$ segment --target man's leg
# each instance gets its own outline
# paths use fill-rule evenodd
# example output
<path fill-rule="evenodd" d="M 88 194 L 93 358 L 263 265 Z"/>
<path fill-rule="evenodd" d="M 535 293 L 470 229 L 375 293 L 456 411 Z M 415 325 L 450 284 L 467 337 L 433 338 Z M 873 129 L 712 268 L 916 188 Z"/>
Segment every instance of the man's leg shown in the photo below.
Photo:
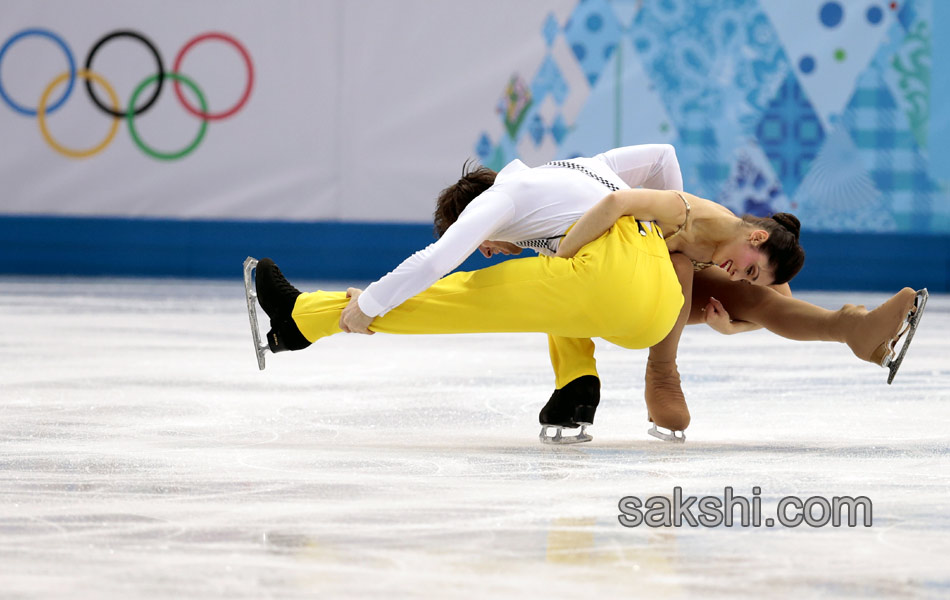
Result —
<path fill-rule="evenodd" d="M 584 424 L 592 424 L 600 398 L 600 382 L 596 369 L 596 361 L 594 357 L 594 344 L 590 338 L 572 338 L 548 335 L 549 352 L 556 379 L 554 392 L 539 414 L 540 425 L 548 426 L 574 428 Z"/>
<path fill-rule="evenodd" d="M 550 359 L 555 375 L 555 387 L 559 389 L 576 379 L 583 376 L 589 375 L 597 377 L 596 362 L 594 355 L 595 346 L 591 338 L 572 338 L 550 335 L 548 337 Z"/>
<path fill-rule="evenodd" d="M 664 241 L 657 235 L 641 236 L 635 220 L 623 217 L 605 235 L 584 247 L 573 259 L 558 259 L 543 257 L 512 260 L 479 271 L 453 273 L 375 320 L 370 328 L 374 332 L 414 334 L 504 332 L 542 332 L 567 337 L 606 337 L 628 348 L 649 347 L 667 333 L 681 307 L 682 298 Z M 340 332 L 338 320 L 348 300 L 343 292 L 302 293 L 295 300 L 292 319 L 309 342 Z"/>

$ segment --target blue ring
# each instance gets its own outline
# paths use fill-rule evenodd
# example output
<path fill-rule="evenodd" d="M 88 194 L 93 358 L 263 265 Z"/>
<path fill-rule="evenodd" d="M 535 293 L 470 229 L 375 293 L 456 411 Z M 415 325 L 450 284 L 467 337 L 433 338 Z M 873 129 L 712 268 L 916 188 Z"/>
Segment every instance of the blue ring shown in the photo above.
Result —
<path fill-rule="evenodd" d="M 22 38 L 30 36 L 39 36 L 48 38 L 58 44 L 66 55 L 69 65 L 69 72 L 70 76 L 67 87 L 62 97 L 45 111 L 49 115 L 61 106 L 69 97 L 73 89 L 76 78 L 76 70 L 74 58 L 69 48 L 64 40 L 53 32 L 43 29 L 26 29 L 12 36 L 0 49 L 0 66 L 7 49 Z M 12 100 L 3 89 L 2 78 L 0 78 L 0 98 L 15 111 L 27 116 L 37 116 L 37 110 L 22 107 Z"/>

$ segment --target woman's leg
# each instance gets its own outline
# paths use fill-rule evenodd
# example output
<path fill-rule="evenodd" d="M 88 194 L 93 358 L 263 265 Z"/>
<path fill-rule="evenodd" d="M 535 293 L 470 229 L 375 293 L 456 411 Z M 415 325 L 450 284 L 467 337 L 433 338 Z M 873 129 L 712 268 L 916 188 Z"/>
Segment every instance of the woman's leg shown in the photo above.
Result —
<path fill-rule="evenodd" d="M 673 329 L 660 343 L 651 347 L 646 367 L 644 395 L 648 413 L 648 419 L 658 426 L 675 431 L 685 430 L 691 421 L 687 404 L 681 388 L 681 384 L 676 362 L 678 346 L 682 332 L 686 325 L 691 312 L 691 300 L 693 296 L 693 286 L 694 274 L 692 262 L 682 254 L 673 254 L 671 258 L 683 291 L 685 301 Z"/>
<path fill-rule="evenodd" d="M 879 364 L 885 352 L 886 342 L 896 335 L 914 301 L 915 293 L 910 288 L 906 288 L 870 313 L 862 306 L 846 305 L 838 311 L 832 311 L 778 293 L 766 287 L 733 281 L 719 269 L 711 268 L 695 273 L 690 286 L 684 278 L 685 272 L 674 260 L 686 300 L 681 317 L 665 340 L 651 348 L 646 371 L 645 396 L 649 415 L 657 425 L 676 430 L 684 429 L 689 423 L 689 414 L 676 365 L 676 355 L 681 332 L 686 323 L 699 325 L 705 321 L 703 311 L 711 296 L 720 299 L 732 319 L 752 322 L 788 339 L 803 341 L 835 341 L 847 343 L 858 358 Z"/>
<path fill-rule="evenodd" d="M 762 286 L 754 286 L 729 280 L 725 274 L 712 267 L 696 274 L 690 322 L 702 322 L 702 310 L 710 296 L 720 299 L 732 319 L 746 321 L 760 325 L 785 338 L 800 341 L 833 341 L 846 343 L 858 358 L 879 364 L 884 355 L 886 343 L 898 334 L 909 311 L 913 308 L 916 295 L 914 290 L 906 287 L 873 311 L 867 311 L 864 306 L 846 305 L 836 311 L 828 310 L 792 297 L 785 296 Z"/>

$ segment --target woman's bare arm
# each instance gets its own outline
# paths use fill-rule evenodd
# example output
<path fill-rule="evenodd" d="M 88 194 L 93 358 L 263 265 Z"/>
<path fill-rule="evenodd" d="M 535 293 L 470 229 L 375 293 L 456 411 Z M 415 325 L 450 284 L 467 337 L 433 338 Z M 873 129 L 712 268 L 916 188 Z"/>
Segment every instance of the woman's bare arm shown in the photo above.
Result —
<path fill-rule="evenodd" d="M 669 224 L 682 224 L 686 216 L 685 204 L 676 192 L 641 189 L 630 189 L 610 193 L 581 216 L 565 237 L 560 242 L 556 256 L 566 258 L 572 257 L 586 244 L 598 238 L 604 233 L 622 216 L 635 216 L 638 220 L 649 221 L 656 221 L 663 226 Z"/>

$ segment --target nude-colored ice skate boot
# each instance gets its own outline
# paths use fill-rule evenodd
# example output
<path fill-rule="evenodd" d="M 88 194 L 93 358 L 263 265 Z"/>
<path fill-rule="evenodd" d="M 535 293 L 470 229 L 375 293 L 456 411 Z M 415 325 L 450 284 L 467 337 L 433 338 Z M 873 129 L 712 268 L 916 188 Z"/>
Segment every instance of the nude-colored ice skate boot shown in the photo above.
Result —
<path fill-rule="evenodd" d="M 914 310 L 917 292 L 910 288 L 903 288 L 900 292 L 872 311 L 868 311 L 864 306 L 844 305 L 837 313 L 836 337 L 847 344 L 858 358 L 882 366 L 893 353 L 894 344 L 907 328 L 907 317 Z"/>
<path fill-rule="evenodd" d="M 689 425 L 690 415 L 681 387 L 680 378 L 675 361 L 664 362 L 648 360 L 645 378 L 645 397 L 648 413 L 648 420 L 655 424 L 648 432 L 652 436 L 668 441 L 681 442 L 686 441 L 683 432 Z M 657 427 L 668 429 L 670 433 L 659 431 Z"/>

